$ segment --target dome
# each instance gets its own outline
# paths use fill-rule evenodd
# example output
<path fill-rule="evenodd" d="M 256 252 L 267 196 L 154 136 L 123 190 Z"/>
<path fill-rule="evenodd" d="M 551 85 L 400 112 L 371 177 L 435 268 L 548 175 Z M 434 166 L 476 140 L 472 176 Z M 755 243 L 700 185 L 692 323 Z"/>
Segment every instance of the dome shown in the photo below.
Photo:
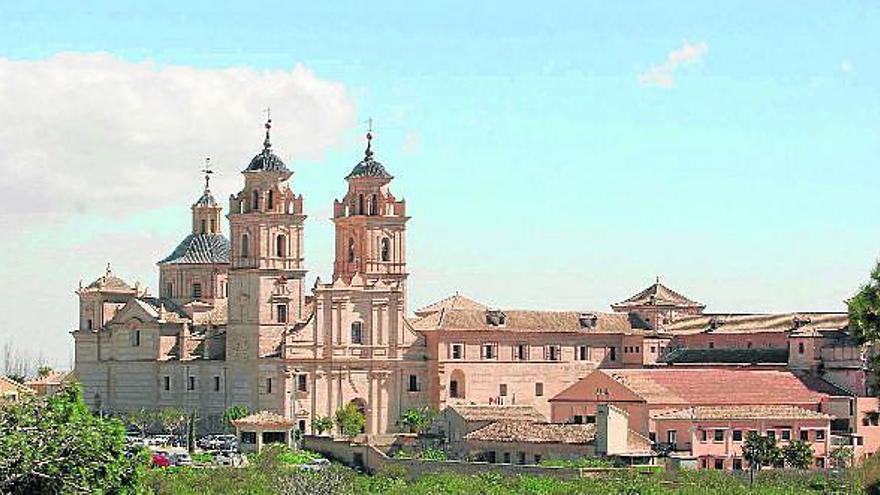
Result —
<path fill-rule="evenodd" d="M 281 159 L 271 151 L 271 148 L 266 147 L 259 154 L 255 155 L 244 172 L 260 171 L 289 172 L 289 170 Z"/>
<path fill-rule="evenodd" d="M 364 157 L 352 170 L 345 178 L 347 180 L 360 177 L 372 177 L 392 179 L 393 178 L 385 169 L 381 162 L 374 159 L 374 154 L 371 148 L 371 142 L 373 137 L 371 132 L 367 132 L 367 146 Z"/>
<path fill-rule="evenodd" d="M 203 194 L 196 202 L 194 205 L 196 207 L 217 207 L 218 204 L 213 196 L 210 191 L 211 190 L 206 189 Z"/>
<path fill-rule="evenodd" d="M 230 260 L 230 255 L 231 246 L 229 240 L 221 234 L 191 234 L 182 241 L 169 256 L 157 263 L 161 265 L 170 264 L 228 264 Z"/>

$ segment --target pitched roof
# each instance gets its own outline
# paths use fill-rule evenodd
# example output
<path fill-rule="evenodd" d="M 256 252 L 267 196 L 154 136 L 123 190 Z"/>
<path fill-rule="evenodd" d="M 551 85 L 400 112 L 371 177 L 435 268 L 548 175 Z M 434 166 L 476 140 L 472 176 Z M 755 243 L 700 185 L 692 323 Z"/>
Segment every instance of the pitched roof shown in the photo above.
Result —
<path fill-rule="evenodd" d="M 663 362 L 670 364 L 709 364 L 713 363 L 736 364 L 784 364 L 788 362 L 788 348 L 717 348 L 713 349 L 679 348 L 669 352 L 662 358 Z"/>
<path fill-rule="evenodd" d="M 703 308 L 706 306 L 694 301 L 671 289 L 662 284 L 658 281 L 639 293 L 621 302 L 612 305 L 612 309 L 624 309 L 632 307 L 645 306 L 669 306 L 683 308 Z"/>
<path fill-rule="evenodd" d="M 791 313 L 769 314 L 711 314 L 683 316 L 664 326 L 664 332 L 679 335 L 687 335 L 708 332 L 716 334 L 773 333 L 795 331 L 801 332 L 820 331 L 839 331 L 846 328 L 848 324 L 848 317 L 846 313 L 828 312 L 824 313 Z"/>
<path fill-rule="evenodd" d="M 190 319 L 189 315 L 185 310 L 172 300 L 166 298 L 148 297 L 140 297 L 132 300 L 147 312 L 151 316 L 159 319 L 160 313 L 164 311 L 166 318 L 176 320 Z"/>
<path fill-rule="evenodd" d="M 657 420 L 671 419 L 702 420 L 740 420 L 763 419 L 832 419 L 833 416 L 804 408 L 790 405 L 729 405 L 727 406 L 699 406 L 652 414 L 651 418 Z"/>
<path fill-rule="evenodd" d="M 218 207 L 218 204 L 214 197 L 209 189 L 205 189 L 203 193 L 199 199 L 194 203 L 193 207 Z"/>
<path fill-rule="evenodd" d="M 178 245 L 170 255 L 158 262 L 159 265 L 176 264 L 229 264 L 231 247 L 229 240 L 221 234 L 190 234 Z"/>
<path fill-rule="evenodd" d="M 487 310 L 457 309 L 444 309 L 413 322 L 413 327 L 419 330 L 468 331 L 485 331 L 567 333 L 638 333 L 645 330 L 639 320 L 623 313 L 587 313 L 570 311 L 501 310 L 505 318 L 504 325 L 494 325 L 487 322 Z M 595 315 L 596 319 L 594 326 L 584 327 L 580 321 L 585 314 Z"/>
<path fill-rule="evenodd" d="M 273 412 L 265 411 L 258 412 L 233 421 L 233 425 L 240 428 L 249 426 L 266 427 L 279 427 L 288 428 L 294 425 L 294 421 L 290 419 Z"/>
<path fill-rule="evenodd" d="M 456 292 L 455 294 L 425 306 L 415 311 L 415 315 L 422 317 L 432 313 L 440 311 L 444 309 L 456 309 L 479 310 L 484 310 L 488 307 Z"/>
<path fill-rule="evenodd" d="M 15 390 L 20 393 L 34 393 L 34 390 L 30 388 L 24 384 L 18 382 L 4 375 L 0 375 L 0 398 L 4 395 L 4 390 Z"/>
<path fill-rule="evenodd" d="M 600 373 L 621 384 L 649 404 L 716 405 L 786 404 L 791 405 L 817 405 L 827 395 L 849 395 L 844 393 L 835 393 L 831 390 L 819 388 L 809 380 L 789 371 L 719 368 L 689 368 L 629 369 L 597 370 L 556 395 L 550 401 L 571 401 L 578 402 L 595 400 L 595 387 L 591 380 L 594 374 Z"/>
<path fill-rule="evenodd" d="M 87 286 L 86 289 L 93 290 L 97 290 L 109 292 L 129 292 L 134 291 L 134 288 L 120 278 L 114 275 L 110 269 L 109 264 L 105 274 L 94 281 Z"/>
<path fill-rule="evenodd" d="M 35 378 L 26 382 L 27 386 L 31 387 L 35 385 L 56 385 L 64 383 L 70 375 L 70 372 L 65 372 L 53 370 L 43 376 Z"/>
<path fill-rule="evenodd" d="M 478 429 L 465 435 L 465 440 L 474 441 L 541 443 L 588 444 L 594 441 L 596 434 L 596 426 L 592 424 L 539 423 L 524 421 L 498 421 Z"/>
<path fill-rule="evenodd" d="M 460 415 L 466 421 L 522 421 L 541 422 L 546 421 L 546 417 L 530 405 L 485 405 L 453 404 L 448 407 Z"/>

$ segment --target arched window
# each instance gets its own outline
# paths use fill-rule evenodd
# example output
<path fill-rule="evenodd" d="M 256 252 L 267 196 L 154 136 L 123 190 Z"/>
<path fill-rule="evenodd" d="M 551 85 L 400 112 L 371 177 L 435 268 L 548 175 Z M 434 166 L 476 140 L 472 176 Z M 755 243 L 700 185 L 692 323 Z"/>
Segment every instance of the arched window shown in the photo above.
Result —
<path fill-rule="evenodd" d="M 381 261 L 385 262 L 390 261 L 390 242 L 389 238 L 383 238 L 381 242 Z"/>
<path fill-rule="evenodd" d="M 282 258 L 286 257 L 286 237 L 283 235 L 278 235 L 276 238 L 276 256 Z"/>
<path fill-rule="evenodd" d="M 92 328 L 93 330 L 93 321 L 92 319 L 88 319 L 87 322 L 87 329 L 91 330 Z"/>
<path fill-rule="evenodd" d="M 364 205 L 365 202 L 363 193 L 362 195 L 361 193 L 358 198 L 358 214 L 361 215 L 365 214 L 365 210 Z"/>
<path fill-rule="evenodd" d="M 200 222 L 200 232 L 201 234 L 205 234 L 206 232 L 206 221 L 205 219 L 201 219 Z"/>
<path fill-rule="evenodd" d="M 273 191 L 269 189 L 268 193 L 267 204 L 267 209 L 271 211 L 274 207 L 274 198 Z"/>
<path fill-rule="evenodd" d="M 210 222 L 210 230 L 212 234 L 215 234 L 216 232 L 216 224 L 215 219 L 211 219 Z"/>
<path fill-rule="evenodd" d="M 240 247 L 241 257 L 245 258 L 249 256 L 249 237 L 247 233 L 243 233 L 241 236 L 241 243 Z"/>
<path fill-rule="evenodd" d="M 348 262 L 354 262 L 355 258 L 355 242 L 353 238 L 349 238 L 348 247 Z"/>
<path fill-rule="evenodd" d="M 255 189 L 252 194 L 252 210 L 254 211 L 258 211 L 259 209 L 259 191 Z"/>
<path fill-rule="evenodd" d="M 351 342 L 354 344 L 363 344 L 363 333 L 362 322 L 353 322 L 351 325 Z"/>
<path fill-rule="evenodd" d="M 373 194 L 371 198 L 370 207 L 370 215 L 374 216 L 378 214 L 378 208 L 377 195 Z"/>

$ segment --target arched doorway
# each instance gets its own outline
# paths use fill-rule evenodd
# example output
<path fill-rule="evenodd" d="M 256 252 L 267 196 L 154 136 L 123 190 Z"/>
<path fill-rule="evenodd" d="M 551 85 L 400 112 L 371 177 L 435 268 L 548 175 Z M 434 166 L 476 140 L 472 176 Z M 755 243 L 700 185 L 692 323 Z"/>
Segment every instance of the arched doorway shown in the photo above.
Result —
<path fill-rule="evenodd" d="M 448 389 L 448 397 L 451 398 L 462 399 L 466 397 L 466 384 L 465 375 L 462 370 L 456 369 L 451 374 Z"/>

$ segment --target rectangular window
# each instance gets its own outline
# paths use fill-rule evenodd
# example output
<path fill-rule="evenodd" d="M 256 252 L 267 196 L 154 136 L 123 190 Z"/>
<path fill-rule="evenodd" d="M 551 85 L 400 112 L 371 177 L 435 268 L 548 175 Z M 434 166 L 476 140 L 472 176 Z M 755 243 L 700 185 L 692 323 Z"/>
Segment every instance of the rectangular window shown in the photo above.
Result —
<path fill-rule="evenodd" d="M 715 429 L 713 433 L 713 441 L 716 442 L 723 442 L 724 440 L 724 430 L 720 429 Z"/>
<path fill-rule="evenodd" d="M 720 458 L 716 458 L 715 460 L 714 458 L 714 469 L 719 470 L 723 470 L 724 468 L 724 460 Z"/>
<path fill-rule="evenodd" d="M 449 386 L 449 396 L 452 398 L 459 398 L 458 383 L 456 380 L 451 380 Z"/>
<path fill-rule="evenodd" d="M 192 286 L 192 298 L 197 300 L 202 298 L 202 287 L 201 283 L 193 283 Z"/>
<path fill-rule="evenodd" d="M 507 396 L 508 391 L 508 387 L 507 384 L 500 384 L 499 387 L 499 395 L 503 397 Z"/>
<path fill-rule="evenodd" d="M 170 391 L 171 385 L 170 377 L 169 376 L 165 376 L 164 378 L 163 376 L 163 389 L 166 391 Z"/>
<path fill-rule="evenodd" d="M 220 390 L 220 377 L 218 376 L 214 376 L 213 379 L 213 387 L 215 392 L 219 392 Z"/>
<path fill-rule="evenodd" d="M 187 389 L 191 391 L 195 390 L 195 386 L 196 380 L 194 376 L 189 376 L 188 379 L 187 385 Z"/>
<path fill-rule="evenodd" d="M 418 379 L 417 375 L 409 375 L 408 387 L 408 391 L 411 392 L 419 392 Z"/>
<path fill-rule="evenodd" d="M 483 359 L 495 359 L 496 355 L 496 344 L 484 344 L 482 347 L 482 355 Z"/>
<path fill-rule="evenodd" d="M 584 422 L 584 417 L 581 415 L 574 415 L 572 421 L 572 423 L 577 424 L 583 424 Z"/>
<path fill-rule="evenodd" d="M 546 359 L 549 361 L 557 361 L 561 360 L 561 350 L 559 345 L 548 345 L 546 348 Z"/>
<path fill-rule="evenodd" d="M 589 359 L 589 347 L 585 345 L 581 345 L 576 347 L 576 359 L 578 360 L 585 361 Z"/>
<path fill-rule="evenodd" d="M 542 459 L 542 456 L 539 454 L 534 454 L 534 463 L 535 465 L 539 465 Z"/>
<path fill-rule="evenodd" d="M 677 430 L 668 430 L 667 433 L 667 443 L 672 444 L 676 444 L 677 438 Z"/>
<path fill-rule="evenodd" d="M 785 429 L 781 431 L 781 439 L 784 441 L 790 441 L 791 439 L 791 430 Z"/>
<path fill-rule="evenodd" d="M 518 459 L 517 463 L 521 465 L 524 465 L 526 462 L 526 453 L 524 452 L 518 452 Z"/>
<path fill-rule="evenodd" d="M 609 350 L 609 360 L 612 361 L 616 361 L 616 347 L 610 347 Z"/>
<path fill-rule="evenodd" d="M 489 451 L 485 453 L 485 456 L 486 462 L 491 463 L 496 463 L 497 459 L 496 458 L 496 452 L 494 451 Z"/>
<path fill-rule="evenodd" d="M 732 440 L 735 442 L 742 442 L 743 440 L 743 434 L 742 430 L 733 430 L 732 435 Z"/>
<path fill-rule="evenodd" d="M 516 360 L 524 361 L 528 360 L 528 346 L 525 344 L 518 344 L 515 349 L 515 356 L 514 356 Z"/>
<path fill-rule="evenodd" d="M 509 452 L 505 452 L 503 455 L 503 463 L 505 463 L 509 464 L 511 461 L 511 455 Z"/>
<path fill-rule="evenodd" d="M 307 423 L 306 420 L 299 420 L 298 423 L 298 430 L 302 433 L 306 433 L 306 427 Z"/>
<path fill-rule="evenodd" d="M 166 297 L 170 297 L 169 298 L 173 297 L 173 284 L 171 283 L 167 283 L 166 286 Z"/>
<path fill-rule="evenodd" d="M 699 430 L 699 437 L 701 442 L 706 442 L 707 440 L 707 431 L 705 430 Z"/>
<path fill-rule="evenodd" d="M 271 394 L 272 392 L 272 380 L 271 378 L 267 378 L 265 384 L 265 393 L 267 394 Z"/>
<path fill-rule="evenodd" d="M 452 359 L 456 360 L 460 360 L 464 358 L 464 344 L 451 344 L 451 355 Z"/>
<path fill-rule="evenodd" d="M 354 344 L 363 344 L 363 339 L 362 322 L 354 322 L 351 326 L 351 342 Z"/>
<path fill-rule="evenodd" d="M 278 304 L 276 308 L 277 316 L 277 322 L 281 323 L 285 323 L 288 321 L 287 316 L 287 306 L 282 304 Z"/>
<path fill-rule="evenodd" d="M 307 375 L 305 374 L 300 374 L 298 375 L 297 376 L 297 390 L 303 392 L 307 392 L 308 388 L 307 381 Z"/>
<path fill-rule="evenodd" d="M 141 335 L 140 330 L 133 330 L 130 335 L 131 339 L 131 346 L 136 347 L 140 346 L 141 342 Z"/>
<path fill-rule="evenodd" d="M 815 430 L 815 440 L 818 441 L 824 441 L 826 436 L 825 431 L 824 429 L 818 429 L 820 430 Z"/>
<path fill-rule="evenodd" d="M 710 350 L 715 348 L 715 346 L 714 342 L 709 342 L 708 346 Z"/>
<path fill-rule="evenodd" d="M 816 459 L 816 467 L 820 469 L 824 469 L 825 467 L 825 458 L 821 458 L 821 457 Z"/>
<path fill-rule="evenodd" d="M 539 397 L 543 396 L 544 392 L 544 386 L 542 382 L 539 382 L 535 383 L 535 397 Z"/>
<path fill-rule="evenodd" d="M 741 471 L 743 468 L 742 458 L 734 458 L 732 464 L 733 462 L 733 470 L 737 471 Z"/>
<path fill-rule="evenodd" d="M 243 444 L 252 444 L 250 445 L 256 444 L 257 436 L 257 432 L 241 432 L 240 437 L 240 442 Z"/>
<path fill-rule="evenodd" d="M 809 431 L 807 430 L 801 429 L 799 432 L 799 436 L 800 440 L 805 442 L 810 440 L 809 439 Z"/>
<path fill-rule="evenodd" d="M 656 346 L 651 346 L 650 348 L 650 352 L 652 353 L 656 353 Z"/>
<path fill-rule="evenodd" d="M 766 436 L 771 439 L 775 440 L 776 438 L 776 434 L 775 430 L 769 430 L 766 432 Z"/>

